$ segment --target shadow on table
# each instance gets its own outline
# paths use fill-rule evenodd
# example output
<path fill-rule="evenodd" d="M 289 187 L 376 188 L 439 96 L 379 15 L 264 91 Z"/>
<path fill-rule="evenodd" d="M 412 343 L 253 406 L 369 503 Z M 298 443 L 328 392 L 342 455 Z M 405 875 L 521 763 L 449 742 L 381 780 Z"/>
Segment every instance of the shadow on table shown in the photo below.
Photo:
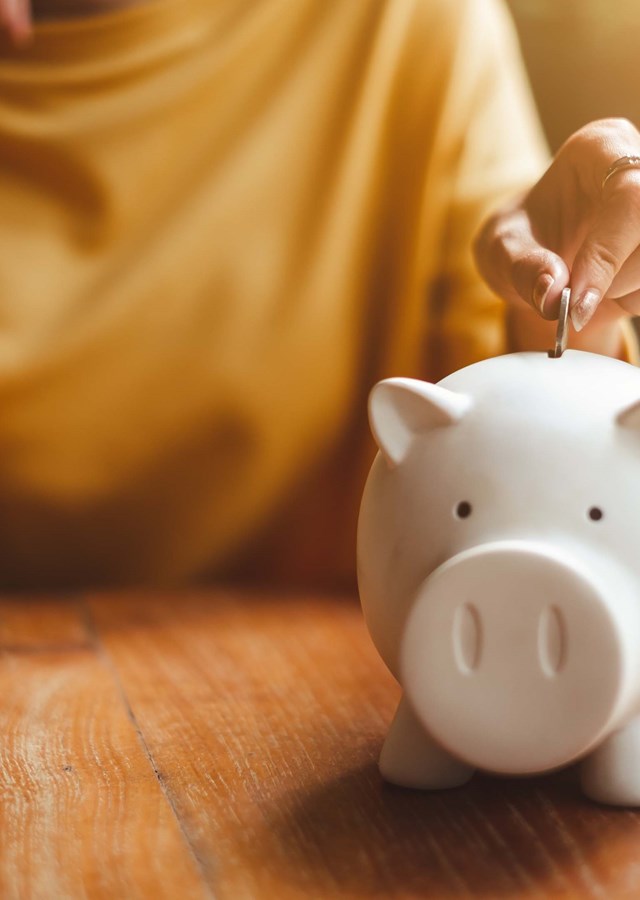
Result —
<path fill-rule="evenodd" d="M 283 877 L 320 897 L 349 890 L 358 895 L 403 896 L 416 892 L 427 897 L 470 895 L 481 897 L 547 895 L 568 891 L 591 896 L 602 880 L 608 884 L 611 880 L 590 861 L 591 854 L 607 842 L 640 837 L 640 817 L 631 811 L 603 809 L 582 798 L 574 769 L 541 778 L 513 780 L 476 776 L 470 784 L 460 789 L 432 793 L 404 790 L 384 784 L 374 764 L 370 762 L 327 783 L 291 796 L 289 805 L 269 822 L 274 854 L 284 865 Z"/>

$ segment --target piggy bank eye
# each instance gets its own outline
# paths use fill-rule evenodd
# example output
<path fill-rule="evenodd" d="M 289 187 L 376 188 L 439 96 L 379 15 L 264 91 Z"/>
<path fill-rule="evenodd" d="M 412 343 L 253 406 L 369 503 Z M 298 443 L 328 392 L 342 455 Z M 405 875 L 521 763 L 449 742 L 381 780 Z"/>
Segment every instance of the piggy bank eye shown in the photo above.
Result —
<path fill-rule="evenodd" d="M 460 501 L 455 508 L 455 516 L 461 519 L 466 518 L 470 516 L 472 511 L 472 505 L 467 501 Z"/>
<path fill-rule="evenodd" d="M 593 521 L 598 521 L 602 519 L 604 514 L 602 509 L 596 506 L 592 506 L 588 511 L 588 517 Z"/>

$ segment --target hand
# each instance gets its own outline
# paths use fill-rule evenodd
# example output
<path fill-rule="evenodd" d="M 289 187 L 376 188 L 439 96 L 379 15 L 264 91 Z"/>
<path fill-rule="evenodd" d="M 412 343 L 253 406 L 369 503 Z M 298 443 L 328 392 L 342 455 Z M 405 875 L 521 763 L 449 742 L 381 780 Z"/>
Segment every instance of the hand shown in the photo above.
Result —
<path fill-rule="evenodd" d="M 7 33 L 14 44 L 19 45 L 23 44 L 30 39 L 32 29 L 31 10 L 30 0 L 0 0 L 0 31 Z"/>
<path fill-rule="evenodd" d="M 604 324 L 627 314 L 640 314 L 640 169 L 632 168 L 617 171 L 602 188 L 603 178 L 614 161 L 624 156 L 640 156 L 640 132 L 625 119 L 608 119 L 591 123 L 573 134 L 561 148 L 545 174 L 525 196 L 494 214 L 481 230 L 475 245 L 476 262 L 484 278 L 495 291 L 506 299 L 530 304 L 546 319 L 557 318 L 561 291 L 569 284 L 572 290 L 571 316 L 574 327 L 579 331 L 590 321 Z"/>

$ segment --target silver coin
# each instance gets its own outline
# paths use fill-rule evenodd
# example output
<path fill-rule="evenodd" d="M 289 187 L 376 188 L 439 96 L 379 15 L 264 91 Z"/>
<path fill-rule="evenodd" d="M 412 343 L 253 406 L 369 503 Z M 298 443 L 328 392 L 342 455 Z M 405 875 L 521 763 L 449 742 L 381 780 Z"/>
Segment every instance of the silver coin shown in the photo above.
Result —
<path fill-rule="evenodd" d="M 549 355 L 553 358 L 560 358 L 567 347 L 569 328 L 568 322 L 571 293 L 571 289 L 568 287 L 562 291 L 557 329 L 554 348 L 550 351 Z"/>

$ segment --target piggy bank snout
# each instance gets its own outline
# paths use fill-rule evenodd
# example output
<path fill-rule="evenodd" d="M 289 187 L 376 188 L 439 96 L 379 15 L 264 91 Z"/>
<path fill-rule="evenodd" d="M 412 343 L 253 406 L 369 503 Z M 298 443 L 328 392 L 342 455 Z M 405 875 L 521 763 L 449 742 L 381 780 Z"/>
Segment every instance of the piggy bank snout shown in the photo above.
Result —
<path fill-rule="evenodd" d="M 638 628 L 635 604 L 625 602 L 625 585 L 600 577 L 587 567 L 548 548 L 522 542 L 501 542 L 463 552 L 438 568 L 421 587 L 406 624 L 400 652 L 401 677 L 409 702 L 427 730 L 449 751 L 474 767 L 505 773 L 528 773 L 560 766 L 585 753 L 609 732 L 627 707 L 635 682 L 633 644 Z"/>

